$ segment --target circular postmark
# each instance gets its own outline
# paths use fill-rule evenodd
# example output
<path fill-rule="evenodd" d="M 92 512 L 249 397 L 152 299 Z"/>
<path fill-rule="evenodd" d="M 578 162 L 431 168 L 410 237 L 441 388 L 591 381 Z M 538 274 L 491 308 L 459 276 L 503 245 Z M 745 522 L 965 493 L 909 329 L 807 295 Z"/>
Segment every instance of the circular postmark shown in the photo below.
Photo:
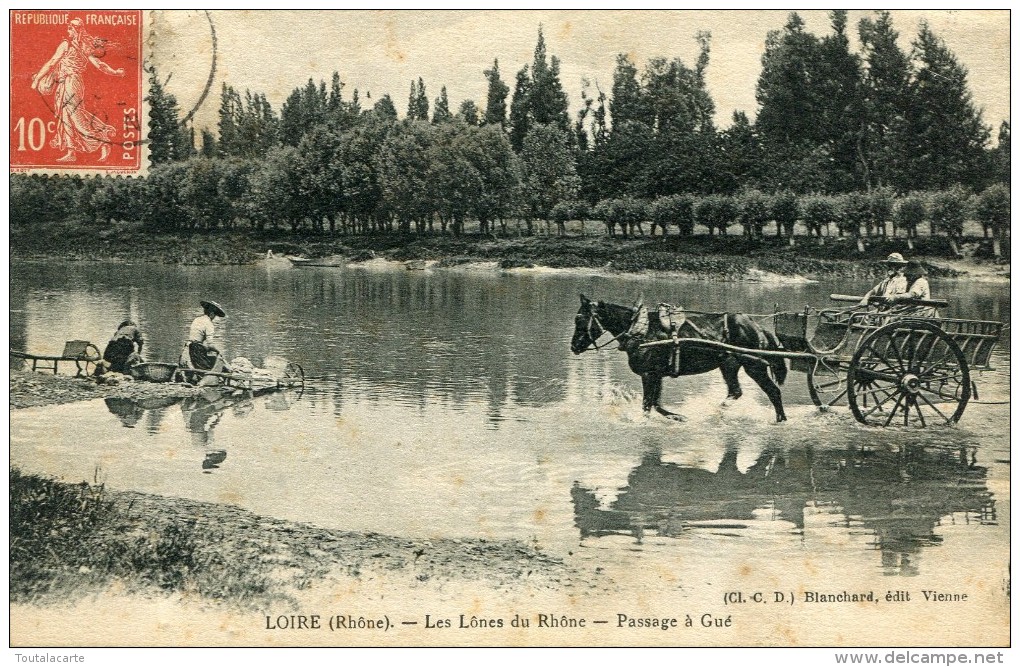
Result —
<path fill-rule="evenodd" d="M 179 121 L 182 127 L 192 123 L 208 98 L 217 74 L 217 61 L 218 41 L 213 13 L 208 10 L 186 11 L 161 10 L 153 12 L 148 68 L 154 68 L 165 86 L 176 77 L 175 95 L 183 108 L 189 109 Z"/>

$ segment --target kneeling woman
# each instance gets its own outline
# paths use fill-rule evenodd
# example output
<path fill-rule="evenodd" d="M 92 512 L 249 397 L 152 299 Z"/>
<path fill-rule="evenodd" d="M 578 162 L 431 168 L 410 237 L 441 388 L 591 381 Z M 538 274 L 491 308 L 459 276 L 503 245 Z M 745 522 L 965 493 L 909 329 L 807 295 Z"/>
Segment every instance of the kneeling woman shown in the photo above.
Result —
<path fill-rule="evenodd" d="M 230 370 L 223 358 L 221 350 L 213 343 L 216 318 L 226 318 L 225 311 L 214 301 L 200 301 L 204 314 L 195 319 L 190 326 L 188 342 L 183 350 L 179 364 L 182 369 L 192 369 L 227 374 Z M 186 375 L 193 384 L 206 385 L 217 384 L 220 380 L 215 376 L 193 373 Z"/>
<path fill-rule="evenodd" d="M 132 367 L 142 362 L 141 354 L 144 341 L 137 325 L 132 320 L 126 320 L 121 323 L 104 350 L 103 363 L 97 367 L 97 376 L 107 371 L 125 374 L 129 373 Z"/>

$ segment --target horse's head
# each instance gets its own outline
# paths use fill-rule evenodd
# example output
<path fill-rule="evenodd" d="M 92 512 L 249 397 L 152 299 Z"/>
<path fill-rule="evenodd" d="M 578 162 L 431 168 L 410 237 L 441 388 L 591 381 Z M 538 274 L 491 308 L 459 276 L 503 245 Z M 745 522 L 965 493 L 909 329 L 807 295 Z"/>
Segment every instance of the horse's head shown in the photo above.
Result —
<path fill-rule="evenodd" d="M 581 305 L 575 317 L 575 330 L 571 342 L 571 351 L 575 354 L 579 354 L 593 347 L 598 339 L 606 331 L 599 319 L 600 302 L 589 300 L 584 294 L 580 295 Z"/>

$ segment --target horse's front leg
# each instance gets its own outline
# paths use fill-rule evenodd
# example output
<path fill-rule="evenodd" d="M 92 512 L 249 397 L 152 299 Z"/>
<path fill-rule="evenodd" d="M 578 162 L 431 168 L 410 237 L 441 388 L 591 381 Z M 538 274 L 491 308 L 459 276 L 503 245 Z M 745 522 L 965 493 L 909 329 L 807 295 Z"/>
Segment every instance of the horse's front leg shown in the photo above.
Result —
<path fill-rule="evenodd" d="M 653 407 L 660 414 L 670 419 L 678 421 L 686 421 L 683 416 L 664 409 L 661 405 L 662 382 L 663 378 L 661 375 L 653 374 L 642 374 L 643 394 L 643 409 L 645 413 L 649 413 Z"/>

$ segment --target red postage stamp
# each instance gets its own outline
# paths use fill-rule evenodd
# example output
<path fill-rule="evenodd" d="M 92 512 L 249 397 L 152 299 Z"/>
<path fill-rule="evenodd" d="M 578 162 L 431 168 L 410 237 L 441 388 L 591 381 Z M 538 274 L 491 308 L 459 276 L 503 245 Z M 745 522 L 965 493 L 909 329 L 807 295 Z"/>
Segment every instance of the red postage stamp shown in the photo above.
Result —
<path fill-rule="evenodd" d="M 143 70 L 144 11 L 134 10 L 77 11 L 53 10 L 10 11 L 10 172 L 144 175 L 147 165 L 145 138 L 147 125 L 144 90 L 146 81 Z"/>

